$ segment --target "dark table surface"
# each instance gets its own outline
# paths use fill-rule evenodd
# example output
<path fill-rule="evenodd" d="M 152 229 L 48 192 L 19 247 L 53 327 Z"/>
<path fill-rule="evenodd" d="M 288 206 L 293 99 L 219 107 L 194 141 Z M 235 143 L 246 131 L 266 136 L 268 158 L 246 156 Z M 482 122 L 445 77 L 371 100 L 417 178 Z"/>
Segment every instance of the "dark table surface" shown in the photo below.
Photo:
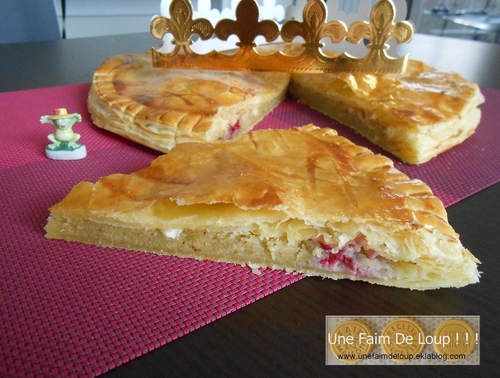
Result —
<path fill-rule="evenodd" d="M 500 207 L 500 184 L 496 184 L 448 208 L 449 222 L 461 236 L 462 243 L 482 261 L 480 268 L 483 273 L 480 283 L 459 289 L 446 289 L 420 292 L 396 289 L 359 282 L 326 280 L 307 278 L 260 300 L 151 352 L 114 369 L 104 375 L 110 377 L 186 376 L 217 376 L 260 377 L 279 376 L 296 377 L 379 376 L 389 377 L 409 373 L 414 376 L 475 377 L 487 377 L 500 376 L 500 366 L 498 354 L 500 347 L 499 303 L 500 283 L 500 263 L 496 254 L 500 245 L 499 211 Z M 481 324 L 481 366 L 325 366 L 325 319 L 326 315 L 479 315 Z M 149 33 L 34 43 L 0 45 L 0 92 L 91 82 L 94 69 L 109 55 L 141 52 L 159 44 Z M 409 45 L 401 49 L 432 66 L 455 71 L 484 87 L 500 89 L 500 75 L 497 70 L 500 59 L 500 45 L 430 36 L 417 35 Z"/>

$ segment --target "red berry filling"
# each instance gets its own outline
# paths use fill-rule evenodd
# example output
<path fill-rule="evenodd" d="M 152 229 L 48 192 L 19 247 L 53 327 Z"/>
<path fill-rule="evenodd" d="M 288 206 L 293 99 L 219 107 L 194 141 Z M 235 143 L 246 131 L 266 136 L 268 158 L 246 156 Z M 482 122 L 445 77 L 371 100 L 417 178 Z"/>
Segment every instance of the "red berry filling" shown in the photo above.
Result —
<path fill-rule="evenodd" d="M 238 120 L 235 124 L 229 127 L 228 133 L 226 137 L 226 140 L 230 140 L 232 139 L 237 135 L 238 135 L 241 129 L 241 126 Z"/>
<path fill-rule="evenodd" d="M 378 254 L 371 248 L 367 244 L 364 236 L 358 236 L 348 242 L 340 248 L 329 244 L 319 239 L 313 239 L 313 241 L 320 245 L 324 252 L 319 260 L 319 264 L 331 271 L 348 272 L 355 275 L 363 276 L 367 273 L 363 266 L 361 257 L 371 259 L 377 258 Z"/>

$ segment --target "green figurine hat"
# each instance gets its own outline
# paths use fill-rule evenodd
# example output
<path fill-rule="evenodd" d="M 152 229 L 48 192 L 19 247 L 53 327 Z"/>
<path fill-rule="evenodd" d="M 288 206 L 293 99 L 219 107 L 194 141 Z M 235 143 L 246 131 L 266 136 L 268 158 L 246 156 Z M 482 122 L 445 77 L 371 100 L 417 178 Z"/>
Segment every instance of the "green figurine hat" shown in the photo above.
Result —
<path fill-rule="evenodd" d="M 55 120 L 65 118 L 71 117 L 72 115 L 67 113 L 67 109 L 65 108 L 59 108 L 54 110 L 54 114 L 52 115 L 47 116 L 47 119 L 51 120 Z"/>

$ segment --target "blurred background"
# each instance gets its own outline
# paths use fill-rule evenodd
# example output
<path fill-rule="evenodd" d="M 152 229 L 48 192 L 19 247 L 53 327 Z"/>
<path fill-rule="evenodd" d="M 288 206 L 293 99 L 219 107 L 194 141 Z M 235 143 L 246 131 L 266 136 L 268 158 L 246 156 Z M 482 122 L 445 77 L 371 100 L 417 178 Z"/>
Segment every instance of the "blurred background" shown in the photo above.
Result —
<path fill-rule="evenodd" d="M 149 32 L 149 23 L 153 15 L 160 14 L 161 0 L 6 0 L 0 0 L 0 43 L 7 43 L 65 38 L 75 38 L 132 33 Z M 407 18 L 413 22 L 417 33 L 437 35 L 496 43 L 500 43 L 500 0 L 406 0 L 407 8 Z M 339 9 L 346 13 L 356 12 L 360 1 L 371 1 L 373 5 L 377 0 L 337 0 Z M 212 8 L 229 7 L 232 0 L 211 0 Z M 275 0 L 277 4 L 285 6 L 292 4 L 294 0 Z M 257 0 L 261 5 L 263 0 Z"/>

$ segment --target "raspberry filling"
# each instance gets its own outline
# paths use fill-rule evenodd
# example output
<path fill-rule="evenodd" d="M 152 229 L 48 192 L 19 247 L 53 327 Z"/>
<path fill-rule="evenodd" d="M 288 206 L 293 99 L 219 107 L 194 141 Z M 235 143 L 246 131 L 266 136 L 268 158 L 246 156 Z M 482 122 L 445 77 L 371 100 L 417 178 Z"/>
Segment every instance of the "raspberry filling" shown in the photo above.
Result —
<path fill-rule="evenodd" d="M 238 135 L 241 129 L 241 127 L 239 122 L 238 120 L 235 124 L 229 127 L 228 133 L 226 136 L 226 140 L 230 140 L 232 139 L 237 135 Z"/>
<path fill-rule="evenodd" d="M 349 273 L 357 276 L 368 277 L 388 278 L 392 271 L 391 262 L 380 256 L 373 248 L 368 245 L 364 236 L 359 236 L 349 241 L 340 248 L 336 246 L 327 243 L 323 240 L 318 238 L 311 239 L 323 250 L 316 261 L 322 268 L 332 272 Z"/>

